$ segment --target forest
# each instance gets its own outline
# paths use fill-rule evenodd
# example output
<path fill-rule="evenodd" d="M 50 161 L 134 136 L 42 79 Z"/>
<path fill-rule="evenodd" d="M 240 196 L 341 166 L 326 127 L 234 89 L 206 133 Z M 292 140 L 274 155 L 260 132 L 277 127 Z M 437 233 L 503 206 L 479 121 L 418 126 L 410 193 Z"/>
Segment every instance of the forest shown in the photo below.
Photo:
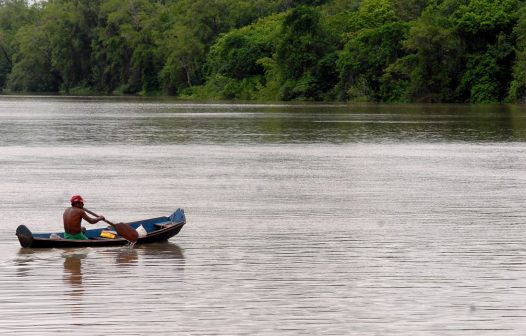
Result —
<path fill-rule="evenodd" d="M 184 99 L 291 101 L 312 101 L 468 103 L 526 103 L 526 7 L 524 1 L 514 0 L 162 0 L 50 0 L 46 1 L 0 0 L 0 88 L 3 94 L 32 93 L 175 96 Z"/>

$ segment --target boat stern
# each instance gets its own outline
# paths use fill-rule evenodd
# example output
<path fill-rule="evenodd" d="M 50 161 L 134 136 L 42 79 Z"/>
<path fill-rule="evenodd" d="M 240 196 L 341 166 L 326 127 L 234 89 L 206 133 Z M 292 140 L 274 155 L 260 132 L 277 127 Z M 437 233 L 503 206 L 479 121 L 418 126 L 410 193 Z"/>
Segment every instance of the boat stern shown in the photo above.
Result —
<path fill-rule="evenodd" d="M 17 236 L 22 247 L 30 247 L 33 241 L 33 236 L 31 231 L 24 225 L 21 225 L 17 227 L 16 232 L 16 236 Z"/>

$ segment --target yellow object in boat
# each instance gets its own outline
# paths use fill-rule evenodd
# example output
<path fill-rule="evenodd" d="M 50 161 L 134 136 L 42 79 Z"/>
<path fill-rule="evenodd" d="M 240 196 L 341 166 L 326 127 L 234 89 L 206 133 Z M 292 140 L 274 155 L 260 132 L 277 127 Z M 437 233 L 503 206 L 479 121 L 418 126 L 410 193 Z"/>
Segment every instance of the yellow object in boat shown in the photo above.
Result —
<path fill-rule="evenodd" d="M 115 233 L 112 231 L 103 230 L 102 232 L 101 230 L 100 237 L 106 238 L 113 239 L 116 237 L 116 233 Z"/>

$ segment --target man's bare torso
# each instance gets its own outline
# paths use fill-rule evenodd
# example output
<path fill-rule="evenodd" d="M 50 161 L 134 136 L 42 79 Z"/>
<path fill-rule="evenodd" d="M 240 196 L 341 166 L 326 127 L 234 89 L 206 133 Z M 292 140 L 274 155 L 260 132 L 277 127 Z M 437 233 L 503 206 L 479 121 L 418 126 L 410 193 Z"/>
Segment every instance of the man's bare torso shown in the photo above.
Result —
<path fill-rule="evenodd" d="M 63 215 L 64 231 L 70 234 L 77 234 L 81 232 L 81 222 L 83 218 L 84 214 L 84 210 L 78 208 L 72 207 L 65 210 Z"/>

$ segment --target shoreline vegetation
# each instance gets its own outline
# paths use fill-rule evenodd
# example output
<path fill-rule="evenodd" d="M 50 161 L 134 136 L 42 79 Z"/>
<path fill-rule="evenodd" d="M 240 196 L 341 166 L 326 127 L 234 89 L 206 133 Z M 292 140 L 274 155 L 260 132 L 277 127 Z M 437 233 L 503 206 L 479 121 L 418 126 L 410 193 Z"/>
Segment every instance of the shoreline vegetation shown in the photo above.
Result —
<path fill-rule="evenodd" d="M 182 99 L 209 100 L 303 101 L 413 103 L 526 103 L 526 1 L 512 0 L 176 0 L 52 0 L 45 1 L 0 0 L 0 87 L 2 94 L 43 93 L 72 95 L 167 96 Z"/>

